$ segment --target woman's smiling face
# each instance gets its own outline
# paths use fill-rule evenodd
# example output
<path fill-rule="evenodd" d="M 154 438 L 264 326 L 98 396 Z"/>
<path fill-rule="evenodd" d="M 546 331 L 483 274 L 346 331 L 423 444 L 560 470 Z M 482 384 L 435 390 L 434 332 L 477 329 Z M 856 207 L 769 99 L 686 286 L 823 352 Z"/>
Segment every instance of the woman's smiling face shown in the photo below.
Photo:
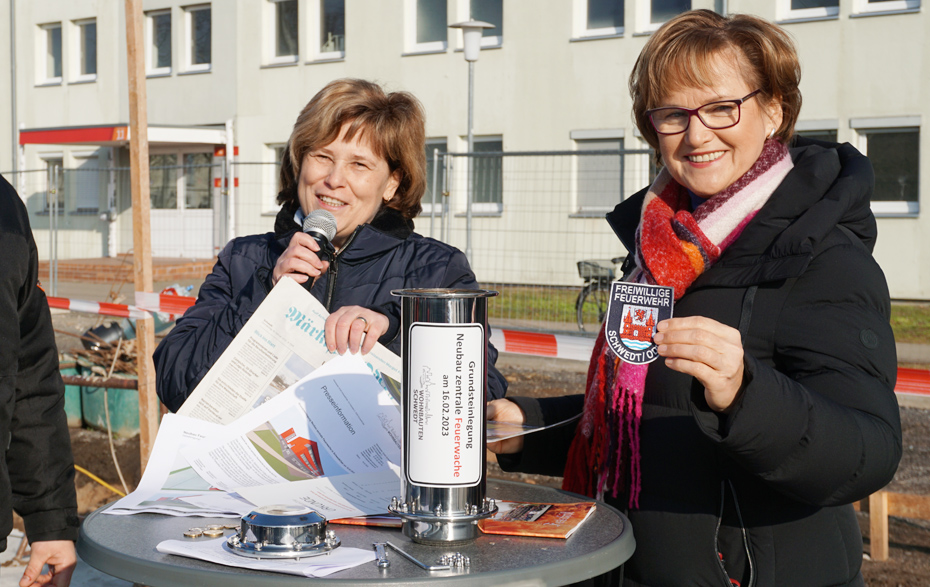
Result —
<path fill-rule="evenodd" d="M 330 144 L 309 151 L 302 162 L 298 187 L 298 195 L 302 210 L 306 214 L 319 209 L 330 211 L 336 218 L 337 232 L 332 244 L 340 248 L 357 227 L 372 220 L 384 202 L 390 201 L 394 196 L 400 180 L 400 171 L 391 172 L 387 161 L 373 151 L 364 131 L 359 131 L 349 141 L 345 137 L 348 126 L 348 122 L 340 130 L 339 136 Z"/>
<path fill-rule="evenodd" d="M 676 181 L 699 196 L 707 198 L 727 188 L 748 171 L 759 157 L 766 139 L 772 130 L 778 128 L 782 119 L 781 107 L 775 99 L 768 105 L 761 93 L 741 104 L 740 122 L 731 128 L 715 130 L 707 128 L 697 116 L 692 116 L 685 132 L 673 135 L 657 135 L 663 163 Z M 739 59 L 726 54 L 720 54 L 713 58 L 713 70 L 719 72 L 719 81 L 712 86 L 697 88 L 678 88 L 668 93 L 657 107 L 680 107 L 695 109 L 711 102 L 722 100 L 739 100 L 759 88 L 750 87 L 742 74 Z"/>

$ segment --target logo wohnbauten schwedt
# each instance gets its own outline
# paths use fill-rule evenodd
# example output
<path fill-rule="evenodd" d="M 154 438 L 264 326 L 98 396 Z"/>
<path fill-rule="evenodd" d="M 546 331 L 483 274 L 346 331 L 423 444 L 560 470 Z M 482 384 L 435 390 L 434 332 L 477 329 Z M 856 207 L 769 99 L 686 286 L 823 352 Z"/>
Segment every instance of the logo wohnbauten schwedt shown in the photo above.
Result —
<path fill-rule="evenodd" d="M 673 305 L 673 288 L 669 287 L 634 283 L 612 282 L 607 317 L 605 323 L 605 334 L 609 347 L 623 360 L 632 364 L 643 364 L 651 362 L 659 357 L 653 338 L 658 323 L 662 320 L 671 318 Z"/>

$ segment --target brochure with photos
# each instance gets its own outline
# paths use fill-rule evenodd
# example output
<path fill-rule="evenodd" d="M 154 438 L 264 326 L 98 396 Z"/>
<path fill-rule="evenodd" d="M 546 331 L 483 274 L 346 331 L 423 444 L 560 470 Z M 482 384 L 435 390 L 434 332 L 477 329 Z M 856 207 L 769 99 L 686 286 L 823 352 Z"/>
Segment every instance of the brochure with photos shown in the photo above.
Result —
<path fill-rule="evenodd" d="M 497 501 L 499 511 L 492 517 L 478 522 L 480 530 L 488 534 L 528 536 L 565 539 L 572 535 L 591 514 L 595 509 L 596 502 L 553 503 L 522 503 Z"/>

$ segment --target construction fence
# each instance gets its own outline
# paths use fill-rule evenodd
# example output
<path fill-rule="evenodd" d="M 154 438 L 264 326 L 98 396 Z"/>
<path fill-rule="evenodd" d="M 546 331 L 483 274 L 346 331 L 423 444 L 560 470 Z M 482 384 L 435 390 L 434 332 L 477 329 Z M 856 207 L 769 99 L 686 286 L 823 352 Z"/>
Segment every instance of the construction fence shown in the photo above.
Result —
<path fill-rule="evenodd" d="M 616 204 L 649 184 L 656 173 L 649 150 L 591 150 L 551 152 L 520 152 L 490 151 L 467 153 L 430 152 L 427 157 L 427 187 L 421 214 L 415 219 L 416 231 L 465 250 L 482 287 L 499 291 L 501 295 L 489 303 L 492 323 L 552 332 L 579 331 L 576 301 L 583 286 L 597 276 L 579 271 L 579 260 L 597 260 L 599 266 L 612 267 L 608 260 L 627 253 L 603 218 Z M 215 162 L 211 153 L 193 153 L 170 157 L 154 155 L 150 158 L 151 233 L 153 257 L 210 258 L 232 237 L 272 231 L 277 210 L 278 164 L 271 162 Z M 109 156 L 109 165 L 85 164 L 73 169 L 51 164 L 47 169 L 3 173 L 25 201 L 41 259 L 51 261 L 50 285 L 54 287 L 56 260 L 115 256 L 132 249 L 132 214 L 129 167 L 124 153 Z"/>

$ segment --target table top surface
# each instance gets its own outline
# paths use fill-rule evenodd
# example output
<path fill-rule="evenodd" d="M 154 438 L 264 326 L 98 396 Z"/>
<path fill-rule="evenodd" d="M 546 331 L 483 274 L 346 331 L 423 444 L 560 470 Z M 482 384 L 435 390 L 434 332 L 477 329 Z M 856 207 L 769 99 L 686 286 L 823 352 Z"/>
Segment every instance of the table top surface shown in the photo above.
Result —
<path fill-rule="evenodd" d="M 620 565 L 631 556 L 636 544 L 627 517 L 613 508 L 599 501 L 595 511 L 569 539 L 557 539 L 481 534 L 473 543 L 448 547 L 415 544 L 397 529 L 340 525 L 331 525 L 344 546 L 371 549 L 373 542 L 390 541 L 423 562 L 435 565 L 441 555 L 458 552 L 470 558 L 468 570 L 425 571 L 388 548 L 389 568 L 379 570 L 372 561 L 313 581 L 316 585 L 411 585 L 423 583 L 437 583 L 467 585 L 506 585 L 510 584 L 563 585 L 602 574 Z M 115 516 L 102 514 L 106 506 L 85 518 L 77 546 L 81 558 L 90 565 L 110 575 L 152 587 L 170 586 L 191 587 L 219 584 L 229 587 L 252 587 L 257 584 L 279 586 L 306 586 L 308 577 L 235 568 L 158 552 L 155 545 L 164 540 L 182 538 L 183 531 L 193 526 L 230 522 L 230 518 L 196 518 L 149 514 Z M 561 503 L 586 500 L 580 496 L 548 487 L 488 479 L 487 495 L 493 499 L 522 502 Z"/>

